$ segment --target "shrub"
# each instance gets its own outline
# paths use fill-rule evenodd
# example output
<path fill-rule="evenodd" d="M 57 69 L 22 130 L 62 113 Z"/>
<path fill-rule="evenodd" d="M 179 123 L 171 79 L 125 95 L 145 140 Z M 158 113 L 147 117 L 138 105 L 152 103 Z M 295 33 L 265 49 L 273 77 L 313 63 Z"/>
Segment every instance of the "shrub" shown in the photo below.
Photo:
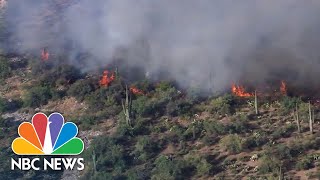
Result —
<path fill-rule="evenodd" d="M 12 124 L 9 119 L 3 119 L 0 115 L 0 127 L 2 127 L 6 128 L 11 126 Z"/>
<path fill-rule="evenodd" d="M 0 97 L 0 112 L 3 112 L 7 110 L 7 104 L 6 100 Z"/>
<path fill-rule="evenodd" d="M 126 172 L 127 177 L 125 178 L 128 180 L 135 180 L 150 179 L 151 177 L 151 171 L 153 167 L 151 165 L 152 162 L 148 163 L 147 163 L 140 166 L 134 167 L 130 169 L 127 171 Z"/>
<path fill-rule="evenodd" d="M 188 128 L 184 131 L 183 135 L 185 140 L 193 139 L 194 140 L 200 137 L 201 133 L 203 129 L 202 122 L 200 121 L 193 121 L 192 123 L 188 125 Z"/>
<path fill-rule="evenodd" d="M 156 143 L 151 140 L 148 136 L 141 136 L 143 137 L 139 137 L 137 143 L 135 144 L 135 148 L 133 152 L 134 155 L 140 160 L 144 162 L 150 158 L 150 157 L 154 155 L 154 153 L 158 151 L 158 148 Z"/>
<path fill-rule="evenodd" d="M 203 136 L 201 140 L 205 145 L 210 146 L 216 144 L 220 140 L 218 136 L 214 135 L 210 135 L 206 134 L 207 135 Z"/>
<path fill-rule="evenodd" d="M 234 100 L 232 96 L 230 95 L 226 95 L 213 99 L 211 102 L 211 111 L 213 112 L 221 115 L 230 114 L 234 113 L 234 109 L 233 108 Z"/>
<path fill-rule="evenodd" d="M 111 108 L 115 110 L 114 112 L 117 113 L 122 110 L 121 105 L 121 91 L 120 87 L 116 86 L 111 86 L 107 88 L 101 88 L 96 90 L 85 97 L 85 100 L 93 111 L 97 111 L 110 109 Z M 112 115 L 117 115 L 115 114 L 109 114 Z"/>
<path fill-rule="evenodd" d="M 24 106 L 31 107 L 37 107 L 41 105 L 45 104 L 49 101 L 48 100 L 52 98 L 52 94 L 49 87 L 45 86 L 41 87 L 42 86 L 36 86 L 31 88 L 27 91 L 23 100 Z"/>
<path fill-rule="evenodd" d="M 294 124 L 290 124 L 292 125 L 289 125 L 285 127 L 278 127 L 271 135 L 272 138 L 274 139 L 278 139 L 284 137 L 289 137 L 294 131 L 296 127 Z"/>
<path fill-rule="evenodd" d="M 305 121 L 308 122 L 309 122 L 309 104 L 307 103 L 300 103 L 299 106 L 299 113 L 300 119 Z"/>
<path fill-rule="evenodd" d="M 149 129 L 150 119 L 138 117 L 133 120 L 133 133 L 136 135 L 145 135 L 150 133 L 150 127 Z"/>
<path fill-rule="evenodd" d="M 268 141 L 267 137 L 265 133 L 256 133 L 256 134 L 245 139 L 244 140 L 242 144 L 242 148 L 245 149 L 250 150 L 254 148 L 259 147 L 263 145 L 268 142 Z"/>
<path fill-rule="evenodd" d="M 83 75 L 80 71 L 80 70 L 70 65 L 65 64 L 55 65 L 54 65 L 50 62 L 42 62 L 38 60 L 36 61 L 31 61 L 31 63 L 32 75 L 36 77 L 35 78 L 39 79 L 42 85 L 59 86 L 64 86 L 73 83 L 77 80 L 83 77 Z"/>
<path fill-rule="evenodd" d="M 85 151 L 84 156 L 87 162 L 92 162 L 92 155 L 95 154 L 96 164 L 96 169 L 98 173 L 102 172 L 109 173 L 111 175 L 123 173 L 127 166 L 127 162 L 129 159 L 125 154 L 124 148 L 112 138 L 104 136 L 100 136 L 93 140 L 91 147 L 87 150 Z"/>
<path fill-rule="evenodd" d="M 127 139 L 129 137 L 133 136 L 133 130 L 131 126 L 129 126 L 125 120 L 125 118 L 123 114 L 121 114 L 120 120 L 116 130 L 115 137 L 115 138 L 120 140 Z"/>
<path fill-rule="evenodd" d="M 297 170 L 307 170 L 313 167 L 313 161 L 312 157 L 306 157 L 301 160 L 297 162 L 296 167 Z"/>
<path fill-rule="evenodd" d="M 226 133 L 226 128 L 223 124 L 213 120 L 209 120 L 211 121 L 204 121 L 203 123 L 203 127 L 205 130 L 206 134 L 213 135 L 222 135 Z"/>
<path fill-rule="evenodd" d="M 304 137 L 303 139 L 296 139 L 290 142 L 289 145 L 290 153 L 292 157 L 296 157 L 301 155 L 302 154 L 307 153 L 305 152 L 312 150 L 310 149 L 318 150 L 320 145 L 320 140 L 319 138 L 315 138 L 312 136 L 308 137 Z"/>
<path fill-rule="evenodd" d="M 228 135 L 224 137 L 220 140 L 221 145 L 224 146 L 224 147 L 228 152 L 233 153 L 240 153 L 242 150 L 242 141 L 241 137 L 238 137 L 240 136 L 233 134 L 229 134 L 231 135 Z"/>
<path fill-rule="evenodd" d="M 138 88 L 144 92 L 150 92 L 154 90 L 154 87 L 152 82 L 147 79 L 146 79 L 142 81 L 138 81 L 132 84 L 133 86 Z"/>
<path fill-rule="evenodd" d="M 14 111 L 22 107 L 23 103 L 21 100 L 22 99 L 12 99 L 9 101 L 8 101 L 4 99 L 0 98 L 0 112 L 9 111 Z"/>
<path fill-rule="evenodd" d="M 250 125 L 247 121 L 247 120 L 242 117 L 243 118 L 238 119 L 234 122 L 227 126 L 227 128 L 231 134 L 236 133 L 243 133 L 248 132 L 248 131 L 250 127 Z"/>
<path fill-rule="evenodd" d="M 287 111 L 290 110 L 292 110 L 297 106 L 295 105 L 301 103 L 301 99 L 300 98 L 292 97 L 285 96 L 285 98 L 284 96 L 281 102 L 282 108 Z"/>
<path fill-rule="evenodd" d="M 97 117 L 86 115 L 83 116 L 79 117 L 72 120 L 72 121 L 78 125 L 80 125 L 81 129 L 86 130 L 88 130 L 92 128 L 92 126 L 100 122 L 95 118 Z"/>
<path fill-rule="evenodd" d="M 198 176 L 202 176 L 209 175 L 213 167 L 212 166 L 206 159 L 205 157 L 202 157 L 199 155 L 191 153 L 192 154 L 188 154 L 187 159 L 186 159 L 188 163 L 189 164 L 196 168 L 196 173 Z"/>
<path fill-rule="evenodd" d="M 253 137 L 247 137 L 249 138 L 245 138 L 242 144 L 242 148 L 244 149 L 248 149 L 246 150 L 251 149 L 252 149 L 257 146 L 255 140 L 255 138 Z"/>
<path fill-rule="evenodd" d="M 273 156 L 280 160 L 288 160 L 292 159 L 292 157 L 290 149 L 288 146 L 281 144 L 280 144 L 275 147 L 268 147 L 266 150 L 266 154 L 270 156 L 272 155 Z"/>
<path fill-rule="evenodd" d="M 172 101 L 171 101 L 167 104 L 166 109 L 167 114 L 171 116 L 177 116 L 186 115 L 190 116 L 195 113 L 192 112 L 192 103 L 182 99 L 178 99 L 180 100 Z"/>
<path fill-rule="evenodd" d="M 0 57 L 0 79 L 4 79 L 8 77 L 10 75 L 11 69 L 7 59 L 2 57 Z"/>
<path fill-rule="evenodd" d="M 185 135 L 186 128 L 183 127 L 179 125 L 174 125 L 170 130 L 172 135 L 171 138 L 169 136 L 168 140 L 172 142 L 176 142 L 183 141 L 187 140 L 185 139 L 186 137 L 186 133 Z"/>
<path fill-rule="evenodd" d="M 136 114 L 139 116 L 144 117 L 148 114 L 149 114 L 150 109 L 147 105 L 148 101 L 148 98 L 145 96 L 139 96 L 137 99 L 133 100 L 132 105 L 132 109 L 135 113 Z"/>
<path fill-rule="evenodd" d="M 197 175 L 198 174 L 200 176 L 208 175 L 210 172 L 212 168 L 212 165 L 211 164 L 206 161 L 208 160 L 202 159 L 196 164 Z"/>
<path fill-rule="evenodd" d="M 56 68 L 54 72 L 58 78 L 65 80 L 66 83 L 72 83 L 79 79 L 83 77 L 83 75 L 80 70 L 74 67 L 74 66 L 63 64 L 65 65 L 58 66 L 58 68 Z"/>
<path fill-rule="evenodd" d="M 58 85 L 62 85 L 72 83 L 79 79 L 83 77 L 79 69 L 69 65 L 58 65 L 60 66 L 56 66 L 52 69 L 43 73 L 41 80 L 44 84 Z"/>
<path fill-rule="evenodd" d="M 166 81 L 161 81 L 163 82 L 158 83 L 156 88 L 158 92 L 159 91 L 166 91 L 172 88 L 172 84 L 171 83 Z"/>
<path fill-rule="evenodd" d="M 265 174 L 268 173 L 272 172 L 275 173 L 279 171 L 280 164 L 281 164 L 279 160 L 271 156 L 266 155 L 261 158 L 261 163 L 259 167 L 259 173 Z"/>
<path fill-rule="evenodd" d="M 76 97 L 77 99 L 81 101 L 84 100 L 85 96 L 92 92 L 94 89 L 94 85 L 93 85 L 91 80 L 79 80 L 72 84 L 71 86 L 67 92 L 68 95 Z"/>
<path fill-rule="evenodd" d="M 138 112 L 141 116 L 145 117 L 148 116 L 159 117 L 165 114 L 167 109 L 167 104 L 172 101 L 177 100 L 177 99 L 179 95 L 176 90 L 175 88 L 171 88 L 166 86 L 164 87 L 161 86 L 157 88 L 155 93 L 152 99 L 140 98 L 139 99 L 136 103 L 140 103 L 142 104 L 137 107 L 139 107 Z M 184 109 L 181 111 L 185 111 L 185 107 Z"/>
<path fill-rule="evenodd" d="M 183 171 L 187 168 L 187 164 L 184 160 L 180 160 L 176 159 L 171 160 L 164 156 L 161 156 L 157 158 L 154 163 L 155 164 L 155 168 L 152 171 L 152 175 L 151 179 L 155 180 L 159 180 L 164 179 L 169 180 L 180 179 L 184 179 L 187 172 Z"/>
<path fill-rule="evenodd" d="M 166 124 L 164 123 L 159 123 L 161 124 L 156 124 L 150 127 L 152 128 L 150 130 L 155 133 L 162 133 L 168 130 Z"/>
<path fill-rule="evenodd" d="M 187 99 L 192 102 L 197 103 L 202 102 L 200 101 L 205 101 L 210 94 L 211 93 L 202 91 L 200 87 L 197 87 L 193 86 L 195 87 L 190 87 L 187 89 L 186 96 Z"/>

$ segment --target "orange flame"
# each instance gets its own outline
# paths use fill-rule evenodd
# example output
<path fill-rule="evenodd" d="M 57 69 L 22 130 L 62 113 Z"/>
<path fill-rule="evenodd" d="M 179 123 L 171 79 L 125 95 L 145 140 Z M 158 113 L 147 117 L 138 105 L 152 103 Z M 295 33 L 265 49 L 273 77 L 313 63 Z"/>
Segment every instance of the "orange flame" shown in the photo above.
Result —
<path fill-rule="evenodd" d="M 280 92 L 284 95 L 288 94 L 287 93 L 287 86 L 285 82 L 286 81 L 281 81 L 280 90 Z"/>
<path fill-rule="evenodd" d="M 134 86 L 131 86 L 130 89 L 131 92 L 136 95 L 144 95 L 144 92 L 143 91 L 139 89 Z"/>
<path fill-rule="evenodd" d="M 49 58 L 49 53 L 46 48 L 43 48 L 42 52 L 41 53 L 41 57 L 42 61 L 47 61 Z"/>
<path fill-rule="evenodd" d="M 237 96 L 242 97 L 249 97 L 254 95 L 252 94 L 251 94 L 247 92 L 245 92 L 245 90 L 243 86 L 238 86 L 234 84 L 232 84 L 232 93 Z"/>
<path fill-rule="evenodd" d="M 103 75 L 99 83 L 101 87 L 102 86 L 107 86 L 107 87 L 114 81 L 115 77 L 114 71 L 113 73 L 112 71 L 110 78 L 109 75 L 110 74 L 108 70 L 105 70 L 103 73 Z"/>

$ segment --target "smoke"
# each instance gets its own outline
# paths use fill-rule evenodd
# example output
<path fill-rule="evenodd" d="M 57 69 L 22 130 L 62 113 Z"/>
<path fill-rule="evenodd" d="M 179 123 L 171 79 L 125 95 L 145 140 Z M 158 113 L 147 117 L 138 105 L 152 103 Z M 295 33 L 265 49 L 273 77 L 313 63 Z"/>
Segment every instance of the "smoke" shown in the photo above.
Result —
<path fill-rule="evenodd" d="M 106 65 L 118 56 L 126 60 L 127 67 L 138 67 L 145 70 L 152 78 L 159 78 L 162 74 L 175 80 L 183 87 L 194 87 L 201 90 L 218 92 L 228 89 L 232 82 L 241 82 L 253 84 L 282 79 L 298 84 L 320 85 L 317 79 L 320 74 L 320 50 L 319 22 L 320 8 L 320 2 L 316 0 L 303 1 L 299 0 L 270 0 L 266 1 L 248 0 L 239 1 L 231 0 L 186 0 L 182 1 L 162 0 L 153 1 L 147 0 L 53 0 L 49 1 L 37 0 L 10 0 L 7 5 L 6 14 L 9 30 L 12 34 L 10 42 L 15 44 L 14 48 L 22 52 L 39 52 L 42 47 L 46 47 L 58 54 L 67 51 L 71 62 L 77 62 L 77 55 L 82 52 L 88 52 L 94 57 L 86 62 L 86 69 L 94 68 L 100 65 Z"/>

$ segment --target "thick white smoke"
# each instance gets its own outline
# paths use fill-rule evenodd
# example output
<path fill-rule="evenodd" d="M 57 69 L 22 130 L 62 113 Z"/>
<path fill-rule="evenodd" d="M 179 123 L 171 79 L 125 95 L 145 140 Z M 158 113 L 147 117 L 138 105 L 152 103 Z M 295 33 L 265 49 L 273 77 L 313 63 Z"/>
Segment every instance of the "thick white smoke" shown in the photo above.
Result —
<path fill-rule="evenodd" d="M 88 67 L 93 67 L 97 64 L 107 64 L 111 61 L 116 49 L 120 47 L 127 49 L 127 53 L 123 55 L 132 66 L 140 66 L 153 75 L 165 72 L 183 86 L 195 86 L 203 90 L 212 90 L 216 92 L 229 88 L 231 83 L 242 79 L 252 83 L 262 82 L 275 77 L 287 79 L 293 79 L 299 82 L 316 79 L 320 73 L 319 68 L 320 46 L 319 29 L 320 1 L 314 0 L 270 0 L 266 1 L 250 0 L 237 1 L 233 0 L 153 0 L 53 0 L 49 1 L 37 0 L 13 0 L 8 3 L 7 16 L 14 39 L 18 42 L 18 49 L 25 51 L 39 50 L 44 46 L 54 49 L 58 52 L 67 44 L 72 44 L 73 48 L 69 53 L 74 55 L 84 50 L 95 56 L 99 61 L 87 61 Z M 71 56 L 71 60 L 76 61 L 75 56 Z"/>

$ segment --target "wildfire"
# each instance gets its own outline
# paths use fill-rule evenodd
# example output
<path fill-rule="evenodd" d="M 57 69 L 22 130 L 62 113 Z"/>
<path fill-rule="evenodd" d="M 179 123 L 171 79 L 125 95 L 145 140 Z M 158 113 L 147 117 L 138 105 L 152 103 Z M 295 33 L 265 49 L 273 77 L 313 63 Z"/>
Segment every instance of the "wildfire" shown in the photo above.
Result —
<path fill-rule="evenodd" d="M 47 49 L 45 48 L 44 47 L 41 53 L 41 57 L 42 61 L 47 61 L 49 58 L 49 53 Z"/>
<path fill-rule="evenodd" d="M 232 84 L 232 93 L 237 96 L 242 97 L 248 97 L 253 96 L 253 95 L 247 92 L 245 92 L 245 90 L 243 86 L 238 86 L 234 84 Z"/>
<path fill-rule="evenodd" d="M 143 91 L 139 89 L 134 86 L 131 86 L 130 89 L 131 92 L 136 95 L 144 95 L 144 92 Z"/>
<path fill-rule="evenodd" d="M 280 92 L 284 95 L 288 94 L 287 93 L 287 86 L 285 82 L 283 81 L 281 81 L 280 90 Z"/>
<path fill-rule="evenodd" d="M 107 87 L 114 81 L 115 77 L 114 71 L 113 73 L 112 71 L 111 76 L 108 70 L 105 70 L 103 73 L 103 75 L 99 83 L 101 87 L 102 86 L 107 86 Z"/>

